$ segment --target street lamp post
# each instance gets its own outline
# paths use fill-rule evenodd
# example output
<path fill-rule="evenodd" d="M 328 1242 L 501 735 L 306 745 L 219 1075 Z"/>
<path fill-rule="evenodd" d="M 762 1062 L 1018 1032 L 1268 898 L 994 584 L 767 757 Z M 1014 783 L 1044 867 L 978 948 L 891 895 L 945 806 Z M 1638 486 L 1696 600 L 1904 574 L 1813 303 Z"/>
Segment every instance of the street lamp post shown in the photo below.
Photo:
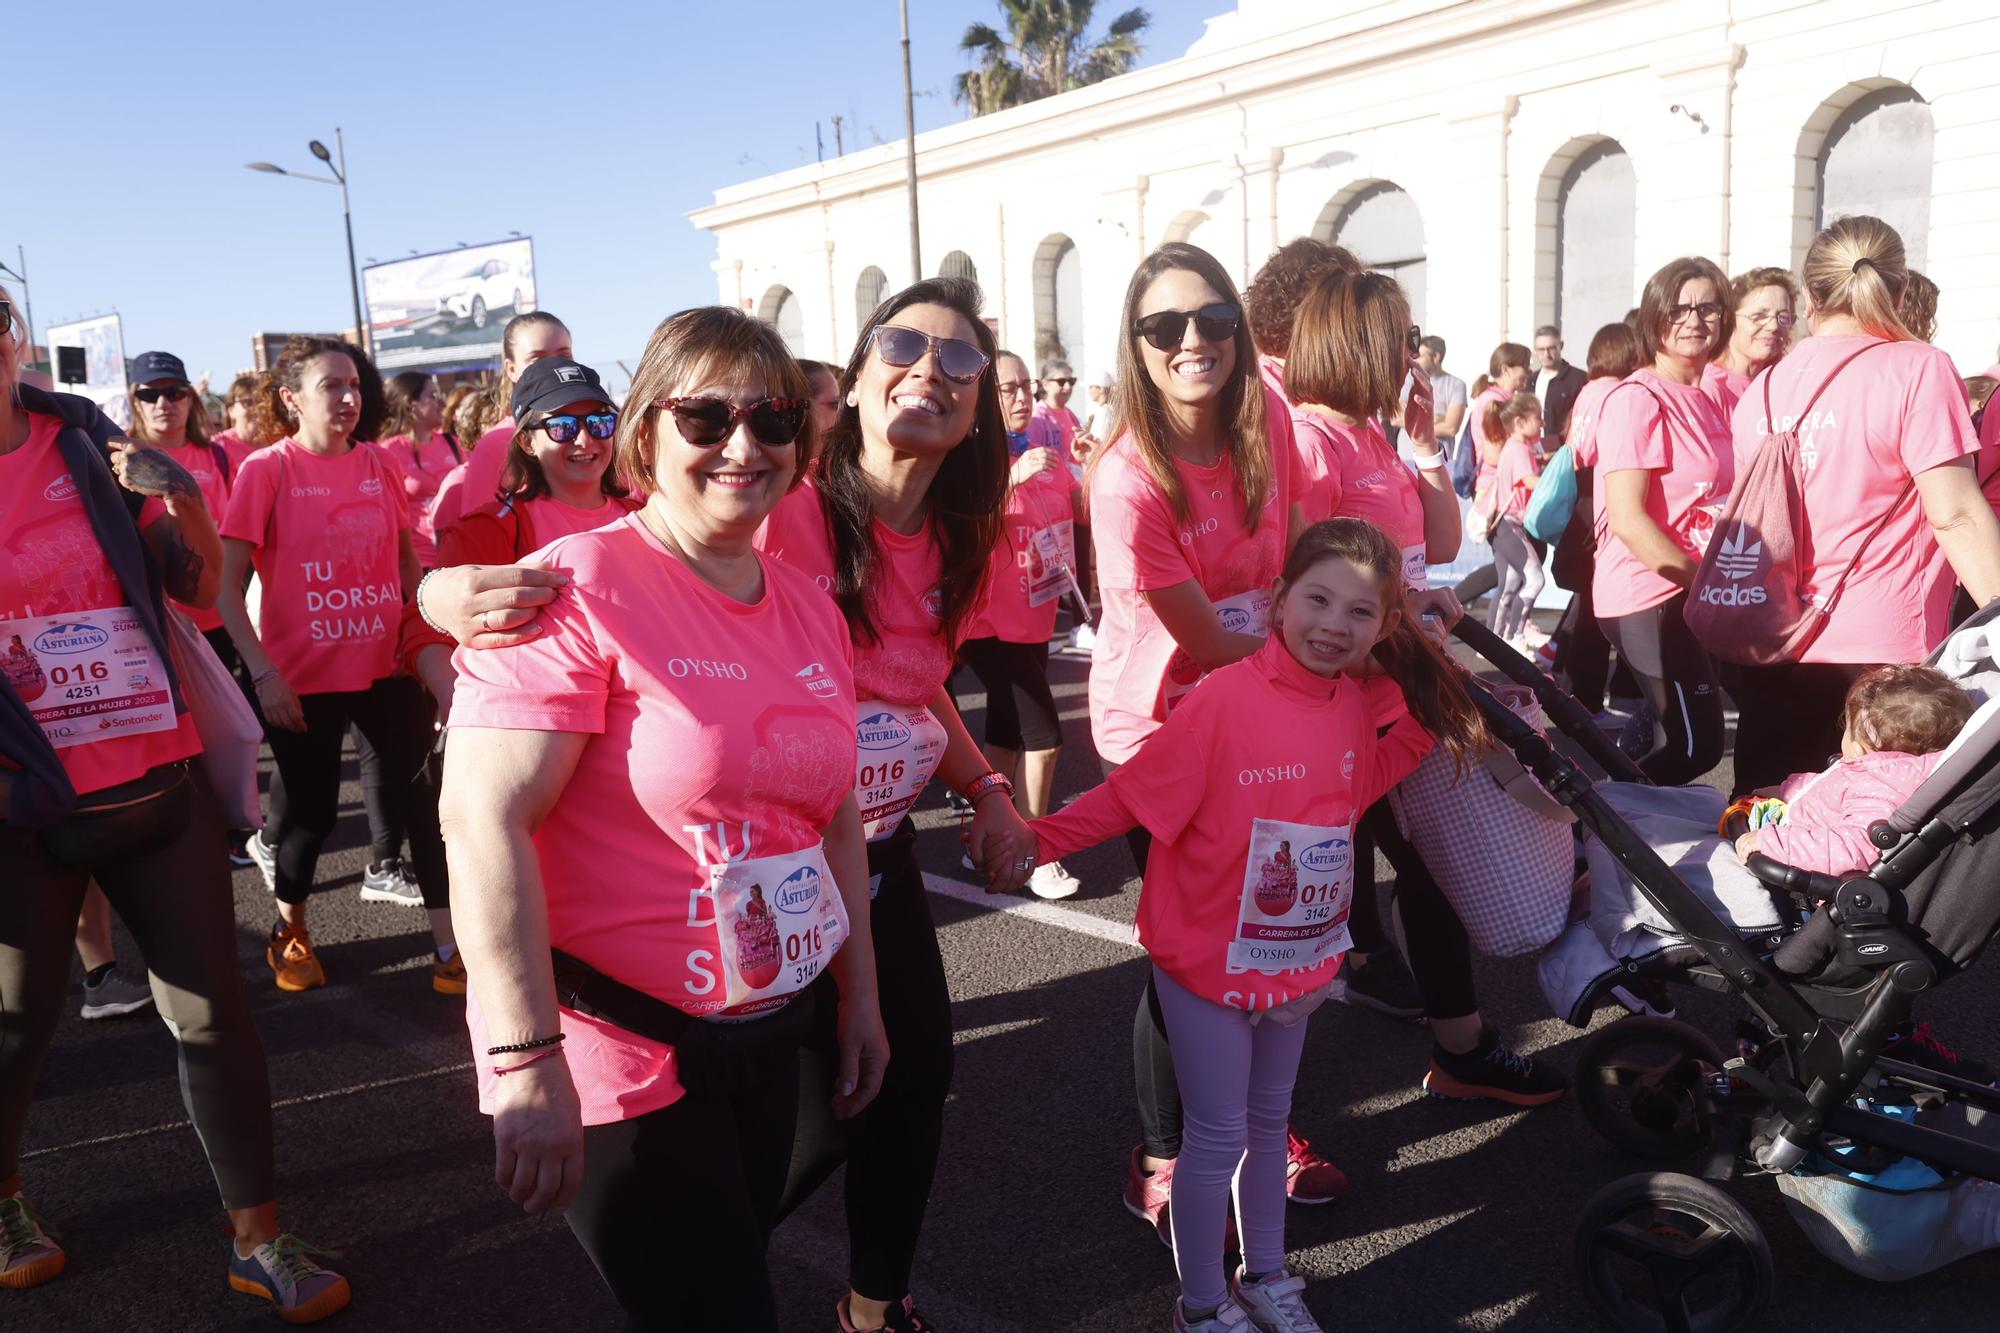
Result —
<path fill-rule="evenodd" d="M 900 8 L 901 26 L 901 47 L 906 137 L 906 178 L 911 276 L 913 282 L 923 278 L 918 213 L 917 169 L 911 69 L 908 0 L 901 0 Z"/>
<path fill-rule="evenodd" d="M 309 151 L 334 173 L 331 177 L 291 171 L 268 162 L 254 162 L 246 164 L 248 169 L 321 183 L 336 184 L 342 192 L 343 210 L 354 324 L 364 349 L 372 355 L 371 331 L 363 319 L 351 219 L 344 153 L 344 142 L 341 129 L 336 126 L 336 144 L 337 162 L 322 142 L 315 139 L 309 142 Z"/>

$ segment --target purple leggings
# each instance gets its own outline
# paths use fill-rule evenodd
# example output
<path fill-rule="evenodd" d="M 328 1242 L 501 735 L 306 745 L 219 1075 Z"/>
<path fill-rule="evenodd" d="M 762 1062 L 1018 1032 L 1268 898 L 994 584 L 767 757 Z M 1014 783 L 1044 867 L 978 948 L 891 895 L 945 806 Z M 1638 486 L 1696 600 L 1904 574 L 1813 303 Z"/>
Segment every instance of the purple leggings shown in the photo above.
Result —
<path fill-rule="evenodd" d="M 1154 979 L 1175 1062 L 1183 1105 L 1182 1149 L 1174 1168 L 1170 1204 L 1176 1263 L 1185 1304 L 1195 1310 L 1219 1305 L 1229 1296 L 1224 1267 L 1225 1222 L 1233 1178 L 1245 1269 L 1266 1274 L 1283 1268 L 1287 1168 L 1287 1124 L 1307 1023 L 1251 1022 L 1249 1013 L 1224 1007 L 1193 994 L 1155 966 Z"/>

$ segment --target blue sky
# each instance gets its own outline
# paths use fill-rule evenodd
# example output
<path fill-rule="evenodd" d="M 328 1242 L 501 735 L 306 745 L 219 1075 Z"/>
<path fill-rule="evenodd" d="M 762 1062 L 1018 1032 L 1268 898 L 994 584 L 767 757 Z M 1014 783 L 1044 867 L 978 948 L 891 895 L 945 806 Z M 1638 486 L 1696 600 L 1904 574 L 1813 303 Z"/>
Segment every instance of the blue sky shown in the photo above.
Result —
<path fill-rule="evenodd" d="M 11 268 L 24 245 L 36 326 L 118 310 L 128 355 L 162 347 L 221 380 L 249 364 L 251 332 L 346 328 L 352 321 L 337 189 L 244 170 L 253 159 L 312 171 L 307 141 L 344 129 L 360 262 L 526 234 L 534 236 L 542 303 L 572 325 L 579 355 L 621 384 L 613 360 L 635 361 L 652 327 L 666 312 L 715 299 L 712 238 L 684 219 L 720 186 L 812 161 L 816 118 L 832 155 L 832 114 L 845 116 L 849 148 L 900 139 L 902 115 L 896 0 L 778 0 L 532 5 L 511 0 L 293 5 L 212 0 L 188 6 L 116 0 L 79 9 L 43 3 L 9 7 L 0 145 L 9 183 L 0 201 L 0 260 Z M 919 131 L 962 118 L 948 91 L 964 63 L 956 44 L 969 21 L 999 21 L 993 0 L 912 0 L 912 51 Z M 1144 64 L 1180 55 L 1233 0 L 1145 0 L 1153 18 Z M 1100 0 L 1098 26 L 1131 1 Z"/>

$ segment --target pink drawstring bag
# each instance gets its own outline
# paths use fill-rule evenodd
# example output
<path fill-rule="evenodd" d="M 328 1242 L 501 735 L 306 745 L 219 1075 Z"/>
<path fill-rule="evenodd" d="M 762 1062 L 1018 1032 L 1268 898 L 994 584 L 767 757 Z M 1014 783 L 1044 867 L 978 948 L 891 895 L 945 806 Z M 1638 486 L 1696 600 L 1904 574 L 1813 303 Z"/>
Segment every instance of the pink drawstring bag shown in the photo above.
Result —
<path fill-rule="evenodd" d="M 1806 421 L 1827 385 L 1857 357 L 1885 343 L 1880 341 L 1863 346 L 1838 364 L 1784 430 L 1773 430 L 1738 476 L 1714 538 L 1709 542 L 1684 603 L 1684 619 L 1697 639 L 1718 658 L 1743 665 L 1762 666 L 1797 661 L 1823 630 L 1830 610 L 1863 553 L 1907 497 L 1908 490 L 1885 510 L 1828 591 L 1808 595 L 1803 588 L 1800 549 L 1808 533 L 1800 480 L 1798 422 Z M 1772 372 L 1762 375 L 1766 428 L 1779 424 L 1770 402 Z"/>

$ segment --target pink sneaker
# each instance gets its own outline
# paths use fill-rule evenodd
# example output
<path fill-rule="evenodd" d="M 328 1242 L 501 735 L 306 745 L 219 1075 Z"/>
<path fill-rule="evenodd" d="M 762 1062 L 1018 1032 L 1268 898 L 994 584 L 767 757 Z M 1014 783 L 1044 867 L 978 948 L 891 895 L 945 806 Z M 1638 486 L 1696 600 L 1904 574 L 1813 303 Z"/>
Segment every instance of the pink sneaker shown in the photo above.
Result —
<path fill-rule="evenodd" d="M 1288 1159 L 1287 1194 L 1290 1202 L 1310 1206 L 1325 1205 L 1341 1199 L 1349 1192 L 1350 1182 L 1338 1166 L 1317 1153 L 1311 1144 L 1288 1127 Z"/>
<path fill-rule="evenodd" d="M 1143 1145 L 1135 1145 L 1129 1157 L 1127 1178 L 1123 1194 L 1123 1203 L 1128 1212 L 1153 1227 L 1163 1244 L 1172 1247 L 1172 1231 L 1168 1214 L 1173 1168 L 1172 1162 L 1149 1175 L 1142 1169 Z"/>

